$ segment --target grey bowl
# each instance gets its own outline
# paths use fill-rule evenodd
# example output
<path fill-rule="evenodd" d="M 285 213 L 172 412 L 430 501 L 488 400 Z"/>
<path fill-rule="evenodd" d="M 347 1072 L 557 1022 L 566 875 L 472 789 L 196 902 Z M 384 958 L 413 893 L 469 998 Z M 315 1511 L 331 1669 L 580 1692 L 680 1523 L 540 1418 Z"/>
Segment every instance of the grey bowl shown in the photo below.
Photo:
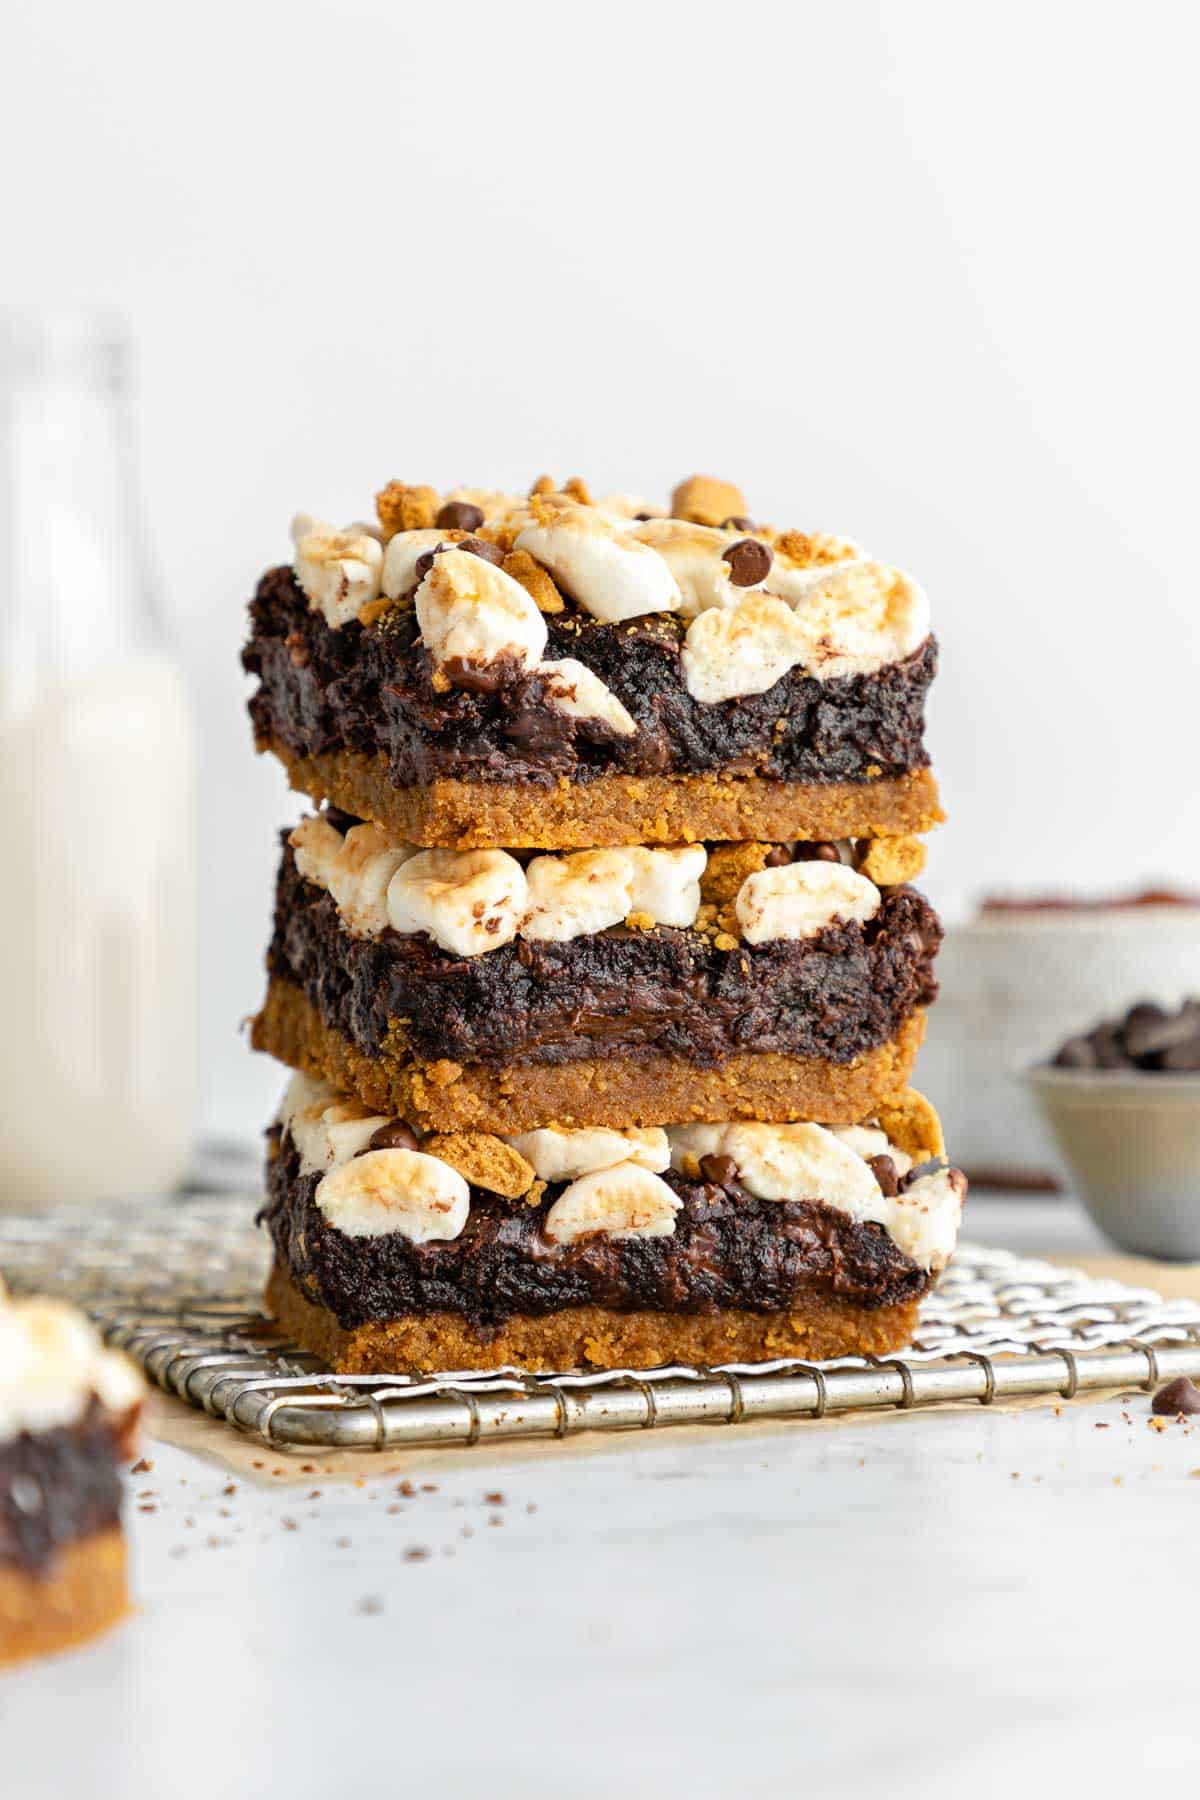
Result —
<path fill-rule="evenodd" d="M 1086 1071 L 1039 1067 L 1026 1071 L 1025 1079 L 1071 1172 L 1074 1186 L 1093 1220 L 1112 1241 L 1123 1249 L 1160 1260 L 1200 1260 L 1200 1075 L 1109 1071 Z"/>

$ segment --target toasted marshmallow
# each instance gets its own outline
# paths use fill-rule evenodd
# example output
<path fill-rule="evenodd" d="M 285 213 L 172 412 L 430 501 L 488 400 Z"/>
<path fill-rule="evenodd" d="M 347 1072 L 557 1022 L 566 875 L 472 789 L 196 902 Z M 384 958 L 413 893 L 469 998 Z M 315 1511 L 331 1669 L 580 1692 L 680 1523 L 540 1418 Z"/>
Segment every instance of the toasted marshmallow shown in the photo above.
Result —
<path fill-rule="evenodd" d="M 892 1162 L 898 1177 L 905 1175 L 914 1165 L 910 1155 L 890 1141 L 885 1133 L 877 1126 L 854 1125 L 829 1127 L 840 1140 L 866 1160 L 879 1156 L 887 1156 Z"/>
<path fill-rule="evenodd" d="M 788 596 L 803 641 L 798 659 L 807 671 L 824 680 L 870 673 L 910 655 L 928 636 L 931 623 L 929 602 L 924 590 L 903 572 L 866 559 L 834 564 L 822 571 L 808 570 L 796 577 Z M 776 592 L 784 592 L 783 576 L 768 580 L 767 586 Z"/>
<path fill-rule="evenodd" d="M 542 661 L 537 672 L 544 677 L 546 700 L 557 710 L 575 719 L 600 721 L 622 736 L 632 736 L 637 730 L 635 721 L 621 702 L 595 673 L 577 660 L 568 658 L 555 661 Z"/>
<path fill-rule="evenodd" d="M 10 1300 L 0 1285 L 0 1443 L 26 1432 L 40 1432 L 71 1425 L 82 1417 L 94 1395 L 108 1412 L 119 1416 L 131 1412 L 143 1397 L 144 1385 L 134 1366 L 124 1356 L 105 1348 L 95 1328 L 76 1308 L 58 1300 L 39 1298 Z"/>
<path fill-rule="evenodd" d="M 707 863 L 707 851 L 701 843 L 673 848 L 625 847 L 624 852 L 631 862 L 633 876 L 630 912 L 649 915 L 658 924 L 685 928 L 695 923 L 701 902 L 700 880 Z"/>
<path fill-rule="evenodd" d="M 348 930 L 355 935 L 378 935 L 389 923 L 386 899 L 389 883 L 399 867 L 417 853 L 413 847 L 397 844 L 385 829 L 372 823 L 355 826 L 343 836 L 321 816 L 304 818 L 289 837 L 300 876 L 329 891 Z"/>
<path fill-rule="evenodd" d="M 658 1174 L 670 1166 L 670 1151 L 666 1132 L 659 1128 L 617 1130 L 599 1127 L 570 1130 L 548 1127 L 515 1136 L 507 1140 L 531 1165 L 538 1179 L 547 1182 L 569 1181 L 621 1163 L 637 1164 Z"/>
<path fill-rule="evenodd" d="M 602 849 L 533 858 L 525 872 L 528 889 L 528 910 L 520 931 L 524 939 L 566 941 L 621 923 L 632 910 L 633 869 L 628 853 L 619 849 Z"/>
<path fill-rule="evenodd" d="M 516 538 L 516 549 L 525 550 L 548 569 L 559 587 L 593 616 L 609 623 L 679 608 L 680 590 L 664 560 L 598 509 L 556 499 L 553 504 L 542 502 Z"/>
<path fill-rule="evenodd" d="M 676 1216 L 682 1202 L 660 1177 L 635 1162 L 624 1162 L 586 1174 L 567 1187 L 545 1215 L 544 1232 L 552 1242 L 562 1244 L 596 1233 L 620 1239 L 673 1236 Z"/>
<path fill-rule="evenodd" d="M 359 1101 L 347 1098 L 325 1082 L 297 1073 L 292 1077 L 281 1104 L 278 1121 L 300 1155 L 301 1174 L 323 1173 L 356 1156 L 366 1148 L 375 1131 L 388 1122 L 386 1115 L 375 1114 Z"/>
<path fill-rule="evenodd" d="M 416 566 L 421 557 L 447 541 L 447 532 L 434 528 L 421 528 L 396 533 L 389 539 L 384 555 L 381 586 L 383 595 L 390 599 L 396 599 L 411 591 L 417 584 Z"/>
<path fill-rule="evenodd" d="M 295 552 L 293 566 L 297 580 L 313 608 L 321 612 L 331 627 L 337 629 L 355 618 L 363 605 L 379 597 L 383 556 L 382 545 L 370 527 L 358 523 L 340 530 L 307 514 L 297 514 L 291 525 Z"/>
<path fill-rule="evenodd" d="M 681 658 L 685 684 L 690 695 L 701 703 L 712 704 L 767 691 L 798 662 L 807 641 L 789 604 L 759 589 L 749 589 L 745 597 L 729 608 L 713 607 L 694 618 L 687 631 Z"/>
<path fill-rule="evenodd" d="M 809 1123 L 765 1124 L 752 1122 L 677 1127 L 669 1130 L 674 1168 L 690 1174 L 701 1157 L 717 1153 L 733 1159 L 741 1185 L 757 1198 L 773 1201 L 821 1200 L 859 1220 L 878 1219 L 888 1210 L 879 1186 L 866 1162 L 825 1127 Z"/>
<path fill-rule="evenodd" d="M 631 536 L 653 548 L 666 562 L 677 582 L 681 596 L 680 612 L 689 619 L 711 608 L 726 608 L 738 605 L 753 588 L 739 587 L 732 582 L 730 564 L 724 560 L 724 553 L 738 537 L 725 531 L 676 519 L 663 518 L 641 523 L 632 528 Z"/>
<path fill-rule="evenodd" d="M 944 1268 L 952 1256 L 957 1239 L 966 1189 L 966 1180 L 960 1170 L 944 1167 L 919 1177 L 892 1202 L 894 1213 L 888 1229 L 896 1244 L 921 1267 L 933 1272 Z"/>
<path fill-rule="evenodd" d="M 648 517 L 663 517 L 667 508 L 651 502 L 640 496 L 626 493 L 614 492 L 601 497 L 595 503 L 596 509 L 614 519 L 630 526 Z"/>
<path fill-rule="evenodd" d="M 810 861 L 759 870 L 745 878 L 735 900 L 735 911 L 743 938 L 752 945 L 779 939 L 799 940 L 815 936 L 834 921 L 865 922 L 875 916 L 882 900 L 878 889 L 865 876 L 838 863 Z"/>
<path fill-rule="evenodd" d="M 400 933 L 424 931 L 443 949 L 460 956 L 477 956 L 513 940 L 529 903 L 525 872 L 515 858 L 500 850 L 428 850 L 412 856 L 395 873 L 386 892 L 389 924 Z"/>
<path fill-rule="evenodd" d="M 542 614 L 522 585 L 492 563 L 473 553 L 451 548 L 438 555 L 416 591 L 415 606 L 422 637 L 436 666 L 451 664 L 484 672 L 499 662 L 513 662 L 517 671 L 534 669 L 546 648 L 547 628 Z"/>
<path fill-rule="evenodd" d="M 470 1188 L 463 1176 L 436 1157 L 404 1149 L 386 1149 L 366 1152 L 338 1165 L 320 1181 L 313 1198 L 328 1224 L 350 1237 L 371 1237 L 398 1234 L 415 1244 L 453 1240 L 461 1234 L 469 1213 Z"/>

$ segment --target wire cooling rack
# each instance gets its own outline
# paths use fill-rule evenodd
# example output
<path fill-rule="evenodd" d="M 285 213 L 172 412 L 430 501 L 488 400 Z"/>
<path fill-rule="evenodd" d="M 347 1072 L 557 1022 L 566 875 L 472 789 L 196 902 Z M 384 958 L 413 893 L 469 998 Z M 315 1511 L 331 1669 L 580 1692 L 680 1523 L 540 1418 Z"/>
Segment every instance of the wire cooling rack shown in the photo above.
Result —
<path fill-rule="evenodd" d="M 588 1430 L 619 1430 L 829 1414 L 854 1408 L 923 1408 L 944 1401 L 1058 1394 L 1068 1399 L 1089 1389 L 1155 1384 L 1176 1375 L 1200 1376 L 1200 1305 L 966 1243 L 923 1308 L 915 1341 L 902 1357 L 694 1366 L 532 1376 L 512 1368 L 431 1376 L 339 1377 L 279 1333 L 258 1308 L 268 1257 L 249 1196 L 224 1193 L 31 1218 L 0 1218 L 0 1268 L 15 1291 L 42 1291 L 74 1299 L 92 1315 L 108 1342 L 127 1351 L 160 1387 L 278 1449 L 377 1449 L 528 1437 L 561 1438 Z"/>

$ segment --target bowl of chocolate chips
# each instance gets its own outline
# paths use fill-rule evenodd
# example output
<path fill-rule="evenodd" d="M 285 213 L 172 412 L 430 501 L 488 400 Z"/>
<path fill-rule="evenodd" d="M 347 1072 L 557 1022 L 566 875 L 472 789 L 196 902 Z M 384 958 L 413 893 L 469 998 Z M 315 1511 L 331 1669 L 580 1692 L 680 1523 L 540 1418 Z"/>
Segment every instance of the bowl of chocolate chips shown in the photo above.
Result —
<path fill-rule="evenodd" d="M 1104 1021 L 1062 1043 L 1050 1063 L 1028 1070 L 1027 1079 L 1043 1115 L 1070 1170 L 1076 1190 L 1093 1220 L 1121 1248 L 1161 1260 L 1200 1260 L 1200 998 L 1192 997 L 1173 1010 L 1142 1000 L 1121 1018 Z"/>

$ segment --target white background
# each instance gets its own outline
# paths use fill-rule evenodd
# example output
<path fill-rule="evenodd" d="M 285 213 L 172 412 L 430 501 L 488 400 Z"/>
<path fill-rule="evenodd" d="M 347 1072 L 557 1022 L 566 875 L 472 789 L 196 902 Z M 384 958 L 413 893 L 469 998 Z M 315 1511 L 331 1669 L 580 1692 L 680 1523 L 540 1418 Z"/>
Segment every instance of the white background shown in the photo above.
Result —
<path fill-rule="evenodd" d="M 20 2 L 3 31 L 0 80 L 7 297 L 19 303 L 102 301 L 125 308 L 139 337 L 142 480 L 168 601 L 195 689 L 203 756 L 203 1050 L 209 1123 L 244 1128 L 266 1112 L 278 1079 L 236 1048 L 235 1024 L 258 1000 L 276 825 L 296 811 L 275 768 L 251 759 L 237 659 L 244 601 L 260 568 L 284 555 L 292 510 L 360 515 L 383 480 L 524 484 L 542 471 L 659 494 L 695 468 L 740 480 L 758 517 L 849 533 L 919 574 L 931 591 L 944 654 L 931 735 L 952 822 L 931 859 L 931 892 L 951 911 L 995 884 L 1123 885 L 1147 877 L 1200 881 L 1194 784 L 1200 603 L 1195 576 L 1197 13 L 1185 4 L 852 4 L 404 6 L 397 1 L 177 6 Z"/>

